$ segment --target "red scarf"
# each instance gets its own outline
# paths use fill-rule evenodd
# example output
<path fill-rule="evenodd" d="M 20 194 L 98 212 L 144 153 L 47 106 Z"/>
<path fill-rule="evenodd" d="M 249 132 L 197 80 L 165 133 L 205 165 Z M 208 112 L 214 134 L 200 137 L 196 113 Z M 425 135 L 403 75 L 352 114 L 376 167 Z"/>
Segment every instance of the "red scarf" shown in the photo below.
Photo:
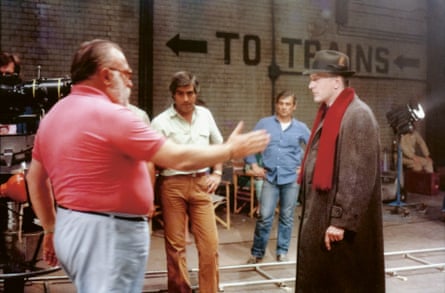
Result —
<path fill-rule="evenodd" d="M 319 143 L 319 148 L 315 164 L 313 178 L 313 187 L 322 190 L 330 190 L 332 186 L 332 180 L 334 168 L 334 161 L 336 150 L 336 141 L 339 132 L 342 119 L 347 108 L 355 96 L 355 91 L 351 88 L 345 88 L 331 106 L 327 109 L 324 103 L 320 106 L 312 128 L 311 134 L 304 157 L 300 174 L 298 180 L 300 184 L 302 181 L 302 176 L 304 172 L 306 158 L 310 149 L 315 133 L 320 123 L 323 119 L 324 113 L 326 111 L 325 117 Z"/>

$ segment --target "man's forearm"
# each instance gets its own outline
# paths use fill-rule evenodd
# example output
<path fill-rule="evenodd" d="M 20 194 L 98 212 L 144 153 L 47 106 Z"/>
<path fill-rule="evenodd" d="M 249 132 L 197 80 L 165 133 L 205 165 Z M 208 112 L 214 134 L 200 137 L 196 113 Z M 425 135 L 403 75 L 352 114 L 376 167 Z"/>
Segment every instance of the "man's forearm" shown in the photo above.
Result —
<path fill-rule="evenodd" d="M 50 182 L 43 169 L 42 165 L 37 161 L 32 161 L 30 169 L 27 174 L 27 180 L 29 195 L 32 207 L 41 224 L 43 228 L 46 233 L 51 233 L 54 231 L 55 219 L 55 209 L 54 204 L 55 204 Z"/>
<path fill-rule="evenodd" d="M 31 187 L 29 188 L 30 192 L 30 198 L 32 205 L 33 210 L 40 221 L 40 223 L 46 233 L 50 233 L 54 232 L 55 219 L 55 215 L 54 200 L 51 192 L 48 186 L 50 184 L 48 183 L 39 186 Z"/>

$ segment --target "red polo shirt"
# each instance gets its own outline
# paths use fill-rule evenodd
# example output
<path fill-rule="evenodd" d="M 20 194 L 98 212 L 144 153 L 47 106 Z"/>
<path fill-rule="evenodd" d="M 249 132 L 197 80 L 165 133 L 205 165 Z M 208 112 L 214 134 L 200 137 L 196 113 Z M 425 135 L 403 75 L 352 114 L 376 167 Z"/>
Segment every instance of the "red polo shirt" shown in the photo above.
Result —
<path fill-rule="evenodd" d="M 44 167 L 48 174 L 52 184 L 57 203 L 68 208 L 87 211 L 112 212 L 145 215 L 153 203 L 153 190 L 148 173 L 145 161 L 149 161 L 165 141 L 164 137 L 152 130 L 126 107 L 112 103 L 104 93 L 94 88 L 81 85 L 74 85 L 69 95 L 58 102 L 41 121 L 35 140 L 33 152 L 33 159 L 38 160 Z"/>

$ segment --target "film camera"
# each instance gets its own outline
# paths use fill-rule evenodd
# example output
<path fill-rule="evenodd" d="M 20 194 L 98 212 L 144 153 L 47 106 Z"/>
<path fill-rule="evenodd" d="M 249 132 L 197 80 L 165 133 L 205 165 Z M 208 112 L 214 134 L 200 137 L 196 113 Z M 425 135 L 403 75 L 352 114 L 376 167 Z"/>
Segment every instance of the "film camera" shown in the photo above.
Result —
<path fill-rule="evenodd" d="M 21 82 L 15 74 L 0 76 L 0 167 L 5 166 L 10 167 L 14 165 L 30 159 L 30 151 L 33 145 L 34 135 L 37 130 L 40 119 L 57 101 L 65 96 L 70 92 L 71 86 L 71 80 L 68 78 L 37 78 L 29 81 Z"/>
<path fill-rule="evenodd" d="M 0 77 L 0 124 L 17 123 L 22 122 L 33 115 L 39 116 L 50 109 L 59 99 L 65 96 L 70 92 L 71 82 L 70 78 L 41 78 L 35 79 L 21 83 L 14 83 L 20 80 L 14 75 L 4 75 Z"/>
<path fill-rule="evenodd" d="M 30 206 L 28 205 L 25 175 L 27 165 L 31 160 L 32 150 L 34 143 L 34 137 L 41 119 L 57 101 L 67 95 L 71 89 L 71 80 L 65 77 L 61 78 L 38 78 L 24 82 L 15 74 L 2 74 L 0 78 L 0 219 L 0 275 L 7 274 L 20 273 L 37 270 L 34 266 L 37 260 L 37 255 L 40 245 L 34 232 L 41 230 L 40 226 L 35 224 L 35 217 Z M 7 278 L 3 287 L 9 287 L 9 292 L 18 292 L 14 282 L 9 282 Z"/>

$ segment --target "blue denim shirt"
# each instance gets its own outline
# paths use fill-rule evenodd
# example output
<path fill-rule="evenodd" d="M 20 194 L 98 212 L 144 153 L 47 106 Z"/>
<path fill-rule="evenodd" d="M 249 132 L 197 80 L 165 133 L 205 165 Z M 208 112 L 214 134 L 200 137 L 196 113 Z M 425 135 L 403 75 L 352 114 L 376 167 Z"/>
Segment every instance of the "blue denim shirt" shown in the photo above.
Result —
<path fill-rule="evenodd" d="M 276 116 L 270 116 L 261 119 L 256 125 L 254 130 L 264 129 L 270 134 L 271 138 L 270 142 L 262 154 L 263 166 L 267 171 L 266 178 L 269 182 L 280 185 L 295 182 L 297 177 L 296 170 L 301 164 L 303 152 L 302 144 L 307 144 L 310 136 L 310 131 L 306 124 L 295 119 L 294 118 L 288 128 L 283 131 L 281 125 Z M 257 163 L 255 154 L 244 159 L 248 164 Z"/>

